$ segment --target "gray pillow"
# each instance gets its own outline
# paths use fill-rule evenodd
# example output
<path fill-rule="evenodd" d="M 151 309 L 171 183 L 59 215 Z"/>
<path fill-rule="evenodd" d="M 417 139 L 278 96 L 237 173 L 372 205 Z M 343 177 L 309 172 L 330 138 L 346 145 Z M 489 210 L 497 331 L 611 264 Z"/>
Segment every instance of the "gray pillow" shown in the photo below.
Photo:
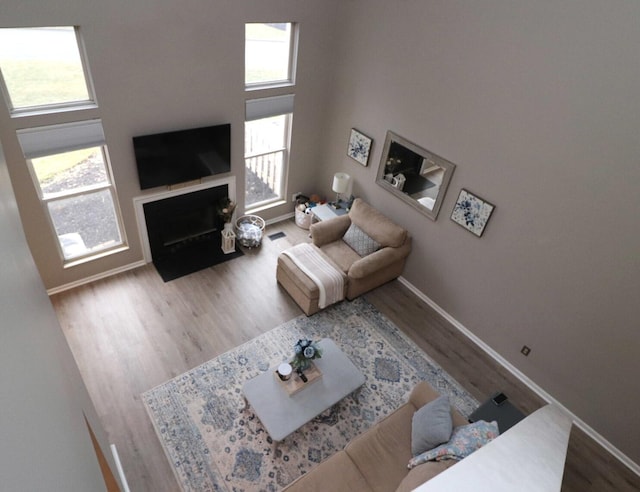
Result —
<path fill-rule="evenodd" d="M 342 238 L 359 256 L 364 257 L 376 251 L 380 248 L 380 244 L 375 241 L 356 225 L 352 223 Z"/>
<path fill-rule="evenodd" d="M 416 456 L 441 444 L 449 441 L 453 429 L 452 425 L 451 410 L 448 396 L 444 395 L 428 403 L 414 413 L 412 421 L 412 439 L 411 443 L 413 456 Z"/>

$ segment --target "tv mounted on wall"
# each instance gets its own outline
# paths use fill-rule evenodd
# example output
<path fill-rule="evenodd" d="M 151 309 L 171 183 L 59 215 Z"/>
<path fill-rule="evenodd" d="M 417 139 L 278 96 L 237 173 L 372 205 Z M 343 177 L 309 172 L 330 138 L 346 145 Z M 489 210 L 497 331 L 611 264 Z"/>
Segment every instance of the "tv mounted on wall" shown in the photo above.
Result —
<path fill-rule="evenodd" d="M 230 123 L 220 125 L 133 137 L 134 150 L 141 190 L 144 189 L 181 183 L 212 175 L 230 172 L 231 168 L 230 149 Z"/>

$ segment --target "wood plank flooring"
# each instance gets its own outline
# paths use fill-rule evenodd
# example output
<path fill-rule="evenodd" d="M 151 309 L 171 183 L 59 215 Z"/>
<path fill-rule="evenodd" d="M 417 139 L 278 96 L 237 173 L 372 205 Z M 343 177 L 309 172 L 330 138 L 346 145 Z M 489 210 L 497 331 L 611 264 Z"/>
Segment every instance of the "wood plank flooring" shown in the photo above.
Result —
<path fill-rule="evenodd" d="M 245 256 L 164 284 L 152 264 L 52 296 L 51 300 L 111 443 L 116 444 L 131 491 L 176 491 L 178 486 L 140 398 L 141 393 L 301 314 L 301 310 L 277 284 L 275 278 L 276 256 L 291 245 L 310 240 L 307 233 L 289 220 L 267 227 L 266 234 L 282 231 L 287 236 L 272 241 L 265 237 L 260 248 L 245 251 Z M 395 280 L 365 296 L 480 401 L 499 389 L 503 390 L 514 404 L 527 413 L 541 407 L 542 401 L 400 283 Z M 575 427 L 571 437 L 562 490 L 571 492 L 634 491 L 640 490 L 640 479 Z"/>

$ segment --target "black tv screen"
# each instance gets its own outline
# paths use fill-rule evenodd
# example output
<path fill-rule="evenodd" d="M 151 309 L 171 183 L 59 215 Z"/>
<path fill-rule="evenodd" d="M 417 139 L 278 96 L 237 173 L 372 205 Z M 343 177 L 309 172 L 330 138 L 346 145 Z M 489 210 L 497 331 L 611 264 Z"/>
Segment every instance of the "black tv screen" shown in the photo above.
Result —
<path fill-rule="evenodd" d="M 231 168 L 230 149 L 230 124 L 220 125 L 132 137 L 140 185 L 141 189 L 145 189 L 185 182 L 212 175 L 230 172 Z"/>

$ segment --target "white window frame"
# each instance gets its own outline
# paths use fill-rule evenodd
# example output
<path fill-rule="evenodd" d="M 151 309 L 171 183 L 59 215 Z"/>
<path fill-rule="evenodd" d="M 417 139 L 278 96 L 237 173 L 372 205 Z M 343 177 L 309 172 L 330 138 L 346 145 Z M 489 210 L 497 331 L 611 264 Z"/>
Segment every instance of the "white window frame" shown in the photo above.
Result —
<path fill-rule="evenodd" d="M 283 203 L 286 199 L 288 183 L 289 160 L 291 140 L 291 133 L 294 104 L 294 94 L 288 94 L 286 95 L 247 100 L 245 106 L 245 122 L 253 121 L 276 116 L 286 116 L 285 125 L 284 146 L 261 153 L 247 154 L 246 149 L 244 153 L 245 173 L 245 186 L 246 184 L 246 176 L 247 160 L 253 158 L 276 153 L 282 152 L 282 168 L 280 169 L 279 190 L 276 190 L 276 197 L 249 205 L 247 211 L 255 211 Z"/>
<path fill-rule="evenodd" d="M 297 67 L 299 31 L 298 27 L 298 23 L 292 22 L 282 22 L 282 24 L 288 24 L 291 26 L 290 33 L 288 60 L 288 71 L 287 78 L 279 80 L 275 80 L 267 82 L 259 82 L 247 83 L 245 78 L 245 91 L 253 91 L 271 88 L 285 87 L 294 86 L 296 77 Z M 246 24 L 257 24 L 261 22 L 249 22 L 245 24 L 245 44 L 246 42 Z M 245 71 L 246 69 L 246 58 L 245 60 Z"/>
<path fill-rule="evenodd" d="M 88 66 L 85 47 L 84 43 L 80 34 L 78 26 L 40 26 L 42 27 L 18 28 L 6 28 L 9 29 L 46 29 L 54 27 L 73 27 L 79 54 L 88 96 L 87 100 L 39 105 L 18 108 L 14 107 L 8 88 L 6 84 L 0 68 L 0 90 L 2 93 L 6 104 L 12 117 L 19 117 L 53 113 L 71 111 L 85 109 L 93 109 L 98 107 L 93 83 Z"/>
<path fill-rule="evenodd" d="M 17 135 L 24 154 L 31 177 L 46 216 L 55 241 L 58 253 L 64 267 L 68 267 L 96 259 L 128 248 L 127 240 L 105 139 L 100 119 L 77 122 L 18 130 Z M 120 242 L 109 247 L 70 258 L 65 258 L 55 226 L 47 204 L 63 199 L 92 194 L 104 190 L 109 191 L 114 209 L 116 221 L 120 236 Z M 45 196 L 41 188 L 40 183 L 32 163 L 32 159 L 93 147 L 101 148 L 107 179 L 107 183 L 93 185 L 71 191 L 67 191 Z"/>

